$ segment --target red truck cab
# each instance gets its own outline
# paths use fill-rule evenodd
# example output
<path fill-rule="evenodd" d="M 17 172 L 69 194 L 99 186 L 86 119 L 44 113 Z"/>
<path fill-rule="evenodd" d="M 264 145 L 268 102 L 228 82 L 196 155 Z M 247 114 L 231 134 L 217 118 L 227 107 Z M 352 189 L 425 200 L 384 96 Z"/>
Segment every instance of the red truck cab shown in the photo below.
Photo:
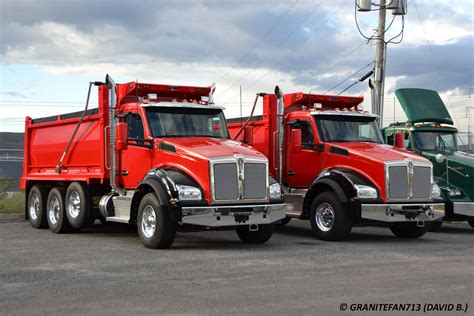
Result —
<path fill-rule="evenodd" d="M 384 143 L 377 121 L 378 117 L 362 110 L 361 105 L 363 97 L 355 97 L 308 94 L 300 92 L 283 95 L 277 88 L 275 94 L 260 94 L 263 98 L 263 115 L 250 118 L 228 119 L 231 135 L 248 143 L 269 157 L 271 174 L 282 183 L 287 209 L 287 222 L 290 218 L 309 219 L 314 233 L 321 239 L 330 240 L 344 239 L 354 225 L 370 223 L 389 226 L 395 235 L 402 237 L 418 237 L 424 234 L 427 228 L 425 223 L 439 218 L 444 212 L 443 204 L 438 201 L 439 189 L 433 181 L 432 166 L 429 161 L 415 154 Z"/>
<path fill-rule="evenodd" d="M 230 139 L 222 107 L 215 105 L 212 100 L 213 88 L 151 84 L 132 82 L 117 85 L 108 75 L 105 83 L 95 82 L 89 84 L 89 94 L 92 85 L 97 85 L 99 96 L 97 109 L 37 119 L 26 118 L 25 127 L 25 156 L 21 187 L 27 192 L 26 213 L 33 227 L 48 227 L 54 232 L 66 232 L 79 229 L 97 218 L 106 221 L 136 224 L 141 239 L 145 246 L 152 248 L 166 248 L 172 244 L 177 231 L 224 229 L 235 229 L 242 242 L 265 243 L 273 234 L 273 223 L 285 217 L 280 186 L 269 174 L 267 157 L 248 145 Z"/>

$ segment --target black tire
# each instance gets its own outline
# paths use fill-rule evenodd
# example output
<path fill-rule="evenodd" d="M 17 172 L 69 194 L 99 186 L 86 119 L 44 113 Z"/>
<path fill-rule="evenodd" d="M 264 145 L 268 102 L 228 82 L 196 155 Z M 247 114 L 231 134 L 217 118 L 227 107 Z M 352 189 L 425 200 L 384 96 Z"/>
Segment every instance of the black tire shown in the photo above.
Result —
<path fill-rule="evenodd" d="M 443 221 L 441 220 L 436 220 L 438 221 L 434 221 L 430 223 L 429 222 L 429 227 L 428 231 L 433 232 L 434 232 L 438 231 L 441 227 L 443 223 Z"/>
<path fill-rule="evenodd" d="M 46 212 L 48 225 L 50 229 L 53 233 L 66 233 L 70 231 L 71 227 L 68 221 L 67 217 L 65 213 L 64 203 L 65 193 L 65 188 L 58 187 L 54 188 L 49 192 L 46 207 Z"/>
<path fill-rule="evenodd" d="M 142 199 L 139 206 L 137 224 L 138 232 L 141 240 L 145 247 L 155 249 L 162 249 L 169 248 L 172 244 L 176 236 L 177 225 L 171 221 L 168 213 L 160 204 L 157 195 L 154 193 L 147 193 Z M 151 227 L 153 220 L 154 218 L 155 225 L 154 229 L 147 230 L 146 227 Z M 150 219 L 148 222 L 143 220 L 147 218 L 147 214 Z"/>
<path fill-rule="evenodd" d="M 474 228 L 474 220 L 470 220 L 469 222 L 468 220 L 468 224 L 473 228 Z"/>
<path fill-rule="evenodd" d="M 352 214 L 342 206 L 337 196 L 334 192 L 324 192 L 315 198 L 311 206 L 310 213 L 310 220 L 313 234 L 321 240 L 332 241 L 338 241 L 346 239 L 350 233 L 352 228 Z M 328 220 L 332 217 L 332 221 Z M 326 216 L 323 214 L 329 214 Z"/>
<path fill-rule="evenodd" d="M 38 229 L 43 228 L 47 228 L 48 226 L 46 212 L 46 191 L 44 187 L 36 185 L 31 188 L 28 196 L 27 209 L 27 215 L 30 223 L 32 227 Z"/>
<path fill-rule="evenodd" d="M 268 241 L 271 237 L 273 233 L 274 229 L 274 224 L 267 224 L 263 225 L 258 225 L 258 230 L 254 231 L 250 231 L 249 226 L 241 226 L 237 227 L 236 232 L 241 241 L 245 243 L 254 244 L 262 244 Z"/>
<path fill-rule="evenodd" d="M 418 238 L 424 235 L 428 230 L 430 226 L 430 225 L 426 223 L 423 227 L 418 227 L 416 223 L 412 222 L 407 222 L 409 223 L 398 223 L 390 227 L 390 229 L 395 236 L 399 238 L 404 238 L 411 239 Z"/>
<path fill-rule="evenodd" d="M 86 195 L 83 187 L 80 183 L 76 182 L 72 182 L 68 187 L 65 199 L 65 212 L 69 223 L 72 227 L 76 229 L 80 229 L 86 224 L 87 216 L 87 204 Z"/>
<path fill-rule="evenodd" d="M 281 220 L 281 221 L 277 223 L 277 225 L 282 226 L 286 225 L 291 221 L 291 217 L 285 217 L 285 218 Z"/>

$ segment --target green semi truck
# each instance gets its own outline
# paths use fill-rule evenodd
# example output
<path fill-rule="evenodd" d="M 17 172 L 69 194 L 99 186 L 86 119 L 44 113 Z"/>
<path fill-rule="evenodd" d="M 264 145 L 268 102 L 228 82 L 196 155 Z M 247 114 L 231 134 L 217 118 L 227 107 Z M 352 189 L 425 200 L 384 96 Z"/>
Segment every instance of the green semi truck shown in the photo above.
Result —
<path fill-rule="evenodd" d="M 395 93 L 408 119 L 407 121 L 394 123 L 383 129 L 384 138 L 386 143 L 410 150 L 432 161 L 434 179 L 440 188 L 446 204 L 444 221 L 468 221 L 470 226 L 474 228 L 474 155 L 469 153 L 460 151 L 458 147 L 457 129 L 453 125 L 453 121 L 442 100 L 436 91 L 412 88 L 398 89 Z M 435 230 L 442 226 L 442 221 L 432 223 L 431 229 Z"/>

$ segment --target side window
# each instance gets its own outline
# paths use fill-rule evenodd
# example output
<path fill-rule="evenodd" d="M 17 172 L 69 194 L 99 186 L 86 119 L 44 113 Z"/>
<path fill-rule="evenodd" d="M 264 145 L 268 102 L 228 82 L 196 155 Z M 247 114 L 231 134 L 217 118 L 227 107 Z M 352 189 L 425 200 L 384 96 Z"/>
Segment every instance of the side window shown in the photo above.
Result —
<path fill-rule="evenodd" d="M 143 139 L 144 137 L 144 130 L 142 120 L 140 116 L 141 115 L 134 114 L 130 114 L 132 115 L 127 115 L 125 120 L 128 124 L 129 136 L 128 134 L 129 139 Z"/>
<path fill-rule="evenodd" d="M 303 145 L 308 144 L 313 144 L 314 142 L 314 137 L 313 130 L 311 124 L 307 121 L 299 121 L 299 122 L 295 124 L 290 128 L 294 129 L 296 128 L 301 129 L 302 139 L 302 144 L 304 148 L 305 146 Z"/>

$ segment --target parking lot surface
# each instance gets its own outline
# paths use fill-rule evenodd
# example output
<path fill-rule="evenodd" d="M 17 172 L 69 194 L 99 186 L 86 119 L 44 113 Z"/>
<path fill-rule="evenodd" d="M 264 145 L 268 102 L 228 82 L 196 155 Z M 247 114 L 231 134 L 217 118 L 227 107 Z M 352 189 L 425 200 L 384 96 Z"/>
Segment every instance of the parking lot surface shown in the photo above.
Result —
<path fill-rule="evenodd" d="M 234 232 L 180 233 L 170 250 L 151 250 L 143 247 L 135 230 L 121 224 L 95 225 L 78 234 L 56 235 L 47 230 L 35 230 L 25 221 L 0 221 L 0 314 L 51 314 L 129 314 L 133 313 L 206 314 L 362 314 L 348 310 L 340 312 L 341 304 L 393 303 L 414 304 L 436 303 L 469 304 L 467 314 L 474 314 L 474 230 L 464 223 L 445 224 L 439 232 L 429 233 L 417 240 L 404 240 L 395 238 L 388 229 L 371 227 L 355 228 L 349 240 L 342 242 L 323 242 L 312 237 L 308 221 L 293 221 L 284 227 L 280 227 L 267 244 L 261 245 L 242 244 Z M 447 312 L 435 312 L 440 315 Z"/>

